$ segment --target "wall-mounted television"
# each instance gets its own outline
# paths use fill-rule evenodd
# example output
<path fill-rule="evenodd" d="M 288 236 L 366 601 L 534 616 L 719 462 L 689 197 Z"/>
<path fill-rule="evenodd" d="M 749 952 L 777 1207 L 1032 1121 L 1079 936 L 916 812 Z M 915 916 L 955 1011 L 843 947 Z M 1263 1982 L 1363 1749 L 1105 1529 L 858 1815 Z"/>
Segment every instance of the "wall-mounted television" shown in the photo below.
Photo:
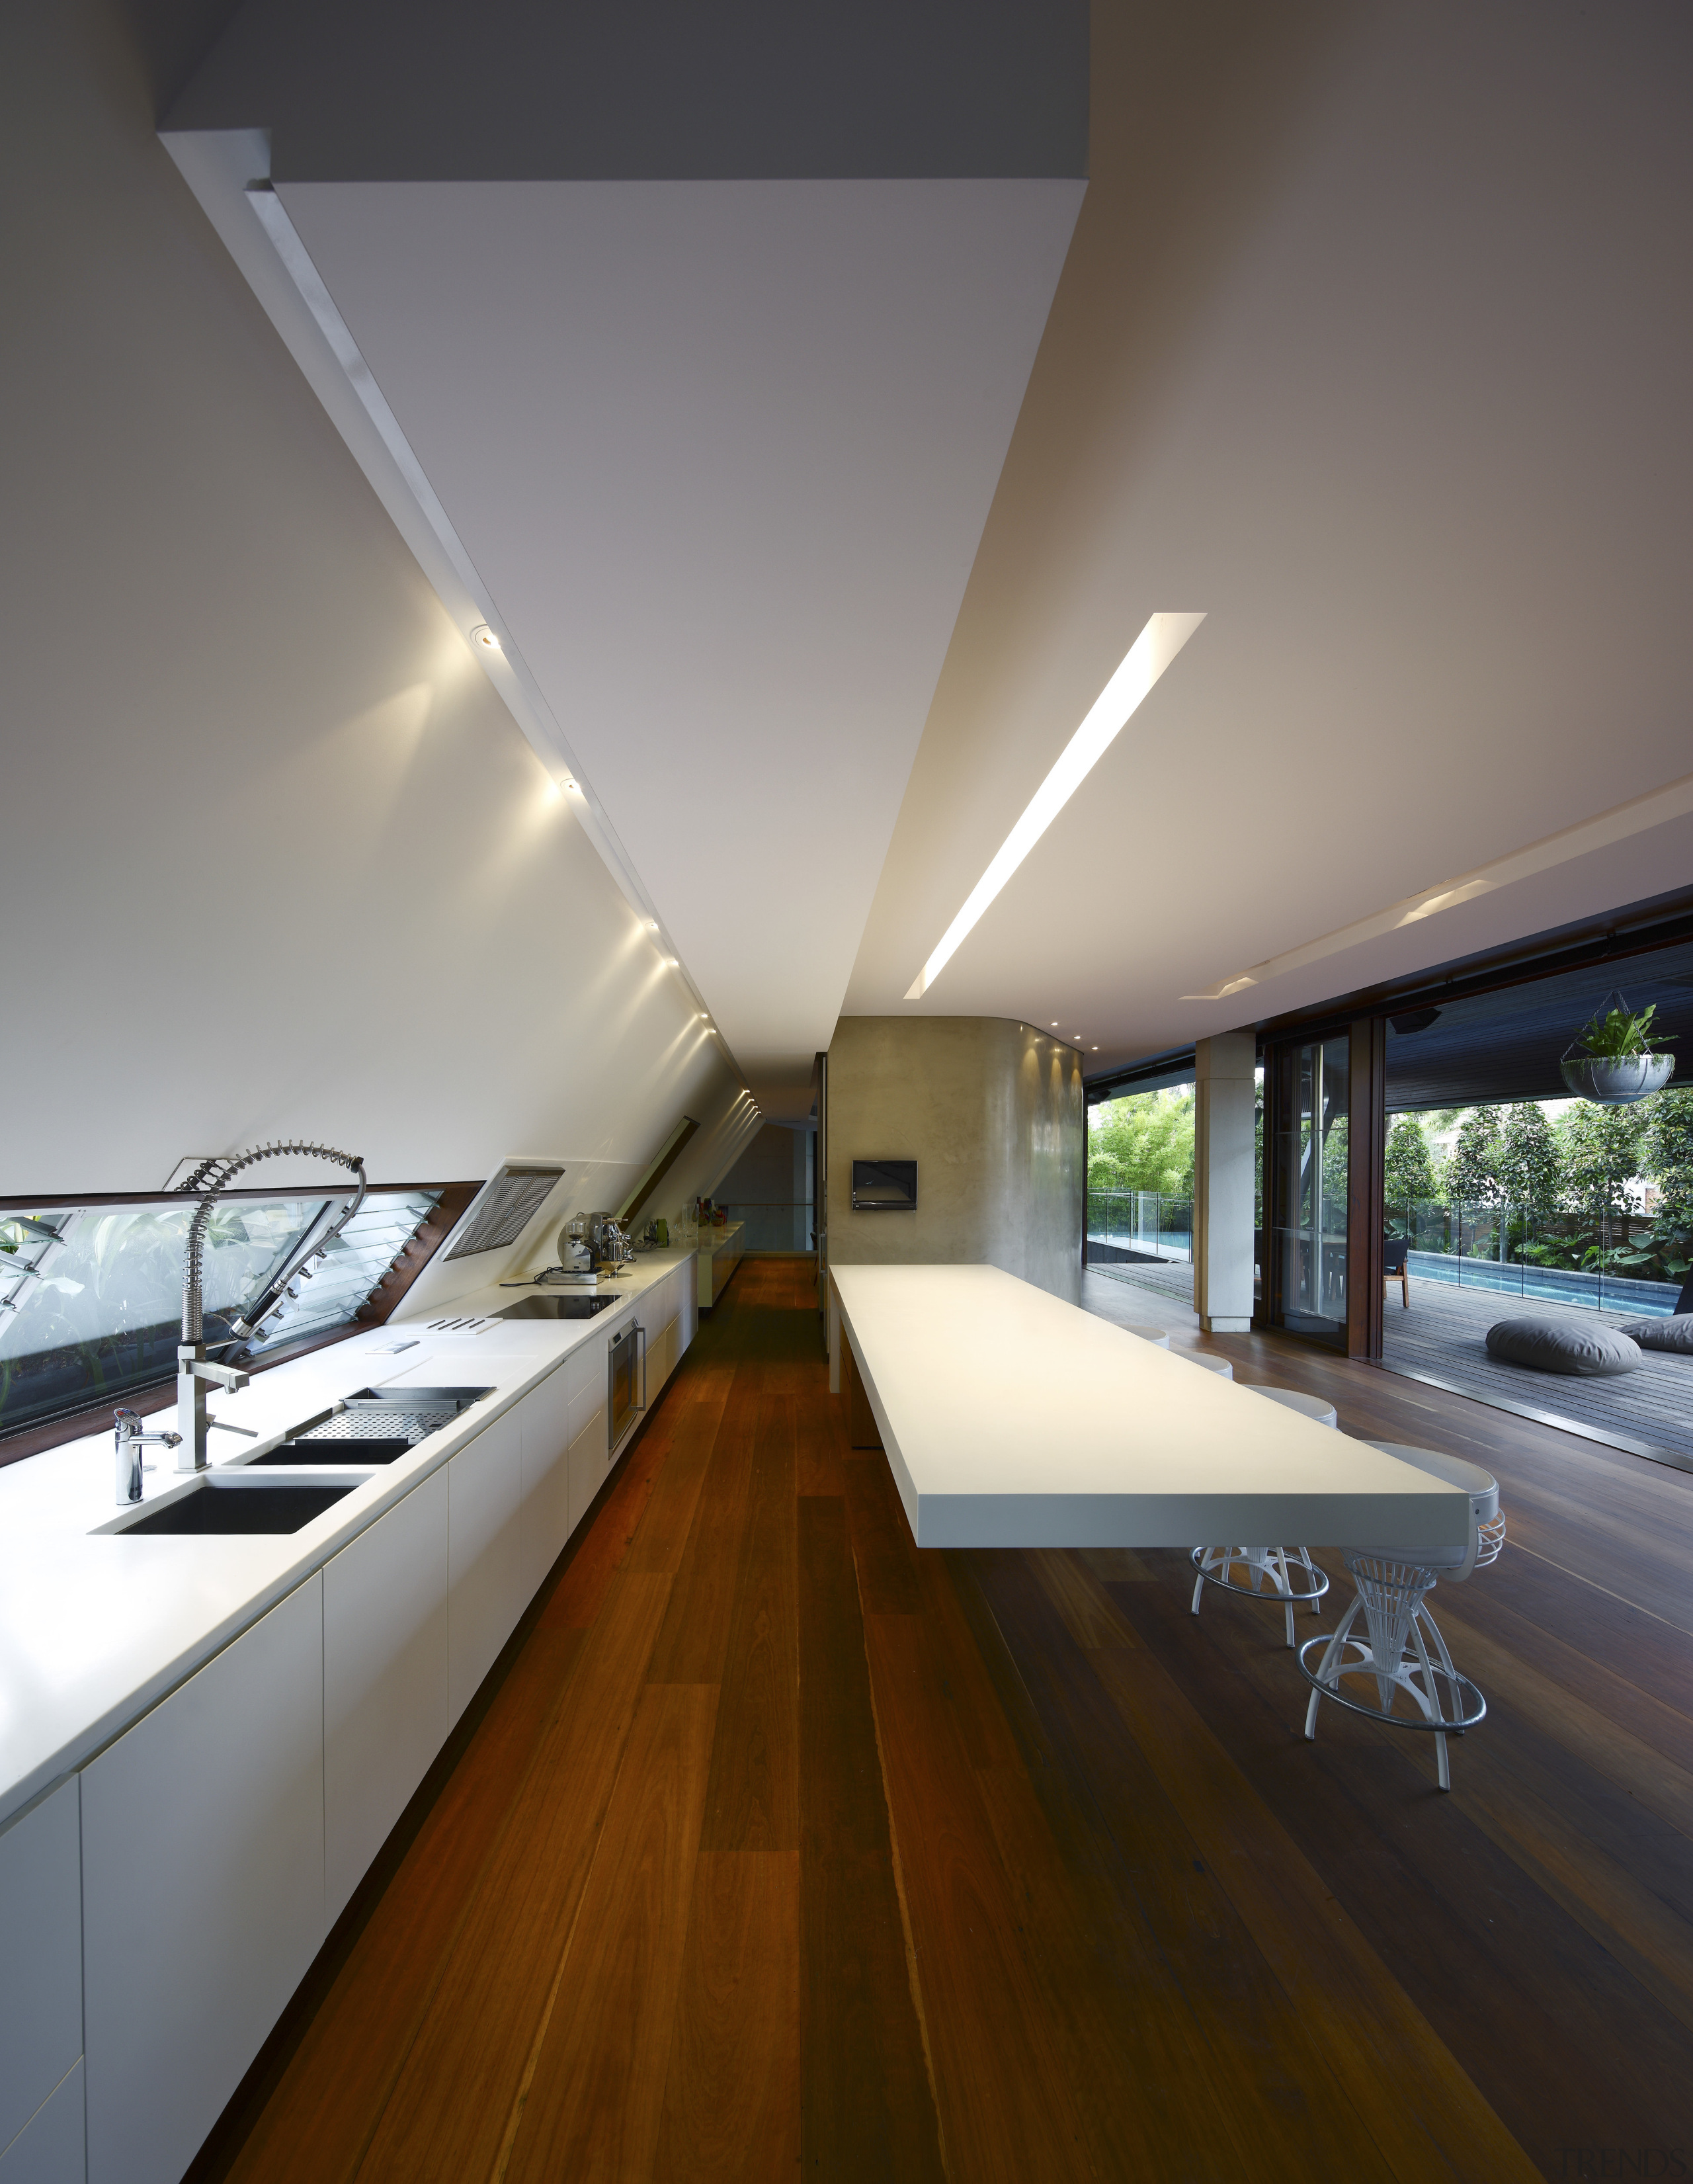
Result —
<path fill-rule="evenodd" d="M 853 1160 L 851 1166 L 851 1205 L 855 1211 L 916 1210 L 918 1166 L 915 1160 L 894 1159 Z"/>

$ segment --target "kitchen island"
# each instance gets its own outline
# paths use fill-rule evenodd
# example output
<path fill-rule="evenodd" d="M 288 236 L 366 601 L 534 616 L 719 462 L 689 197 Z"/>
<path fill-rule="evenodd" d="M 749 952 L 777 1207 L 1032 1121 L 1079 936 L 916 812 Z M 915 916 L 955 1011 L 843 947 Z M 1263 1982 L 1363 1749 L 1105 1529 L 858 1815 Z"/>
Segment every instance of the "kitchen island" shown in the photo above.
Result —
<path fill-rule="evenodd" d="M 916 1544 L 921 1547 L 1189 1546 L 1211 1541 L 1462 1546 L 1473 1521 L 1467 1493 L 1293 1412 L 990 1266 L 860 1265 L 831 1268 L 832 1384 L 838 1384 L 839 1344 L 849 1346 Z"/>

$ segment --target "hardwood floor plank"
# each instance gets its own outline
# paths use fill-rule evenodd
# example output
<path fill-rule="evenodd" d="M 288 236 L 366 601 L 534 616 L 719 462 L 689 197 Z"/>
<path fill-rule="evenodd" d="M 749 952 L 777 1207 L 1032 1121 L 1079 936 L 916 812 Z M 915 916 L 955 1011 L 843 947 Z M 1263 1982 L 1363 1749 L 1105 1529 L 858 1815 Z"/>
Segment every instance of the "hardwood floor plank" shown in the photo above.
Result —
<path fill-rule="evenodd" d="M 753 1458 L 756 1403 L 749 1387 L 746 1400 L 721 1407 L 706 1474 L 695 1507 L 693 1522 L 680 1559 L 666 1616 L 648 1673 L 652 1682 L 720 1682 L 727 1646 Z"/>
<path fill-rule="evenodd" d="M 1185 1698 L 1144 1647 L 1103 1649 L 1094 1658 L 1095 1672 L 1187 1826 L 1200 1855 L 1223 1886 L 1396 2180 L 1473 2178 L 1479 2184 L 1531 2179 L 1539 2173 L 1445 2046 Z M 1393 2071 L 1383 2073 L 1380 2058 L 1393 2056 Z"/>
<path fill-rule="evenodd" d="M 913 2000 L 871 1702 L 864 1635 L 843 1502 L 806 1496 L 798 1507 L 801 1755 L 800 1791 L 803 1967 L 801 2128 L 802 2173 L 852 2184 L 879 2177 L 928 2184 L 945 2175 L 922 2037 Z"/>
<path fill-rule="evenodd" d="M 1056 1609 L 1074 1644 L 1085 1651 L 1100 1646 L 1139 1644 L 1133 1629 L 1112 1601 L 1105 1584 L 1082 1557 L 1065 1549 L 1034 1550 L 1027 1554 L 1027 1565 Z"/>
<path fill-rule="evenodd" d="M 425 2014 L 480 1872 L 506 1821 L 509 1807 L 562 1696 L 584 1633 L 566 1628 L 533 1635 L 359 1936 L 248 2138 L 223 2173 L 242 2184 L 280 2184 L 307 2176 L 325 2184 L 344 2184 L 355 2175 L 374 2128 Z"/>
<path fill-rule="evenodd" d="M 801 1858 L 794 1851 L 701 1853 L 697 1862 L 654 2176 L 657 2184 L 785 2184 L 800 2168 Z"/>
<path fill-rule="evenodd" d="M 1164 1587 L 1122 1587 L 1116 1596 L 1148 1643 L 1254 1782 L 1267 1804 L 1524 2150 L 1553 2175 L 1560 2147 L 1674 2144 L 1685 2126 L 1681 2087 L 1693 2081 L 1693 2059 L 1683 2036 L 1614 1959 L 1492 1842 L 1465 1808 L 1462 1744 L 1455 1753 L 1453 1795 L 1439 1794 L 1424 1742 L 1330 1707 L 1323 1708 L 1315 1745 L 1302 1741 L 1304 1687 L 1280 1649 L 1252 1644 L 1225 1618 L 1195 1621 Z"/>
<path fill-rule="evenodd" d="M 721 1418 L 714 1405 L 697 1403 L 677 1407 L 666 1447 L 658 1455 L 659 1468 L 621 1566 L 632 1573 L 675 1574 L 680 1565 L 720 1430 L 735 1431 L 736 1394 L 743 1376 L 738 1374 Z M 755 1405 L 756 1394 L 749 1388 L 743 1399 Z"/>
<path fill-rule="evenodd" d="M 861 1602 L 866 1615 L 911 1615 L 919 1612 L 922 1591 L 916 1568 L 917 1554 L 907 1521 L 892 1487 L 886 1457 L 880 1451 L 853 1454 L 843 1465 L 847 1515 Z"/>
<path fill-rule="evenodd" d="M 799 1695 L 794 1398 L 766 1396 L 760 1407 L 745 1507 L 745 1539 L 738 1559 L 722 1673 L 721 1699 L 713 1747 L 702 1848 L 716 1852 L 789 1850 L 799 1846 Z"/>
<path fill-rule="evenodd" d="M 644 1682 L 645 1670 L 668 1597 L 667 1576 L 620 1573 L 602 1612 L 578 1652 L 568 1689 L 510 1808 L 507 1825 L 479 1877 L 441 1978 L 358 2173 L 362 2184 L 431 2177 L 467 2178 L 492 2174 L 533 2036 L 569 1940 Z"/>
<path fill-rule="evenodd" d="M 582 1907 L 545 2009 L 534 2030 L 525 2082 L 511 2121 L 510 2146 L 495 2174 L 518 2184 L 566 2177 L 576 2184 L 650 2176 L 656 2157 L 717 1698 L 713 1685 L 648 1685 L 639 1700 Z"/>
<path fill-rule="evenodd" d="M 895 1837 L 912 1848 L 902 1863 L 944 2141 L 953 2175 L 1009 2184 L 1096 2174 L 1100 2146 L 1089 2147 L 1066 2058 L 1031 1966 L 1024 1905 L 1006 1874 L 976 1775 L 955 1732 L 918 1618 L 874 1614 L 865 1618 L 873 1691 Z"/>
<path fill-rule="evenodd" d="M 1117 1894 L 1164 1961 L 1151 1980 L 1172 1982 L 1190 2014 L 1185 2048 L 1167 2035 L 1188 2129 L 1195 2114 L 1212 2119 L 1211 2151 L 1232 2148 L 1235 2161 L 1289 2173 L 1304 2159 L 1324 2174 L 1343 2170 L 1362 2143 L 1385 2170 L 1385 2158 L 1323 2052 L 1163 1788 L 1144 1749 L 1129 1735 L 1088 1656 L 1067 1642 L 1060 1618 L 1024 1555 L 972 1556 L 970 1564 L 1022 1674 L 1061 1775 L 1072 1791 L 1101 1870 L 1115 1870 Z M 1222 2023 L 1230 2030 L 1225 2044 L 1206 2039 L 1203 2027 Z M 1078 1847 L 1065 1860 L 1072 1870 L 1088 1853 Z M 1113 1933 L 1114 1949 L 1128 1946 Z"/>

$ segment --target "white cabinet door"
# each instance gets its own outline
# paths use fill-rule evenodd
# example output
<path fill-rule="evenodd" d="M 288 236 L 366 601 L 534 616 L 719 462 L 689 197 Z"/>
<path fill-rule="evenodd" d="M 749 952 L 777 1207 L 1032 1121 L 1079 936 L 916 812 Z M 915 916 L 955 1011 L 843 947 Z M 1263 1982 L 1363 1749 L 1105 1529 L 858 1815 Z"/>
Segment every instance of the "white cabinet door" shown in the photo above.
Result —
<path fill-rule="evenodd" d="M 72 1776 L 0 1830 L 0 2148 L 8 2148 L 71 2070 L 82 2050 L 81 1840 L 78 1778 Z"/>
<path fill-rule="evenodd" d="M 449 1724 L 456 1722 L 498 1656 L 527 1602 L 522 1518 L 521 1424 L 515 1407 L 495 1420 L 452 1457 L 450 1461 L 448 1619 Z"/>
<path fill-rule="evenodd" d="M 517 1407 L 521 1429 L 522 1450 L 523 1534 L 526 1558 L 526 1602 L 533 1597 L 566 1543 L 572 1529 L 569 1481 L 570 1405 L 567 1378 L 561 1364 L 525 1397 Z"/>
<path fill-rule="evenodd" d="M 86 2170 L 83 2067 L 81 2057 L 19 2135 L 0 2153 L 0 2184 L 86 2184 Z"/>
<path fill-rule="evenodd" d="M 569 1430 L 571 1444 L 574 1446 L 594 1415 L 603 1416 L 608 1399 L 607 1337 L 601 1334 L 587 1347 L 591 1353 L 588 1357 L 572 1357 L 577 1368 L 571 1381 Z"/>
<path fill-rule="evenodd" d="M 568 1394 L 573 1407 L 582 1396 L 598 1389 L 603 1395 L 605 1381 L 607 1336 L 599 1326 L 568 1354 L 561 1368 L 565 1374 Z"/>
<path fill-rule="evenodd" d="M 324 1939 L 322 1579 L 315 1574 L 86 1767 L 81 1780 L 87 2159 L 90 2184 L 175 2184 L 272 2028 Z"/>
<path fill-rule="evenodd" d="M 677 1322 L 672 1318 L 658 1329 L 649 1341 L 647 1355 L 647 1398 L 649 1407 L 655 1401 L 674 1369 L 676 1360 Z"/>
<path fill-rule="evenodd" d="M 425 1479 L 328 1563 L 324 1570 L 324 1763 L 326 1919 L 335 1922 L 448 1736 L 447 1613 L 449 1479 L 445 1467 Z"/>
<path fill-rule="evenodd" d="M 607 1440 L 606 1413 L 603 1404 L 571 1444 L 569 1468 L 572 1529 L 581 1524 L 605 1479 L 610 1467 Z"/>
<path fill-rule="evenodd" d="M 691 1262 L 678 1275 L 677 1354 L 678 1361 L 691 1344 L 698 1328 L 698 1302 L 697 1283 L 693 1265 Z"/>

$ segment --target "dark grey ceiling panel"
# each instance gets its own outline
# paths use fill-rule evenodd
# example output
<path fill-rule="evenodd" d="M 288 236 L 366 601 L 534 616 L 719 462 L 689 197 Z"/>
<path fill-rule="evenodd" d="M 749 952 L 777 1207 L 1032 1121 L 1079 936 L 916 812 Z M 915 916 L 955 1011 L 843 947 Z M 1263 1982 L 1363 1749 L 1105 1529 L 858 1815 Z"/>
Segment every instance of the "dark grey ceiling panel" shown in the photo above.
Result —
<path fill-rule="evenodd" d="M 1657 1006 L 1654 1032 L 1682 1034 L 1670 1049 L 1678 1056 L 1677 1081 L 1693 1080 L 1693 945 L 1683 944 L 1471 997 L 1440 1007 L 1434 1021 L 1409 1032 L 1396 1030 L 1390 1017 L 1387 1038 L 1388 1106 L 1393 1112 L 1569 1096 L 1558 1069 L 1559 1060 L 1609 993 L 1620 989 L 1632 1010 Z"/>
<path fill-rule="evenodd" d="M 549 5 L 533 0 L 248 0 L 165 117 L 167 131 L 269 129 L 275 181 L 676 180 L 1084 176 L 1088 166 L 1089 38 L 1087 0 L 752 0 L 713 8 L 693 0 L 620 0 L 620 5 Z"/>

